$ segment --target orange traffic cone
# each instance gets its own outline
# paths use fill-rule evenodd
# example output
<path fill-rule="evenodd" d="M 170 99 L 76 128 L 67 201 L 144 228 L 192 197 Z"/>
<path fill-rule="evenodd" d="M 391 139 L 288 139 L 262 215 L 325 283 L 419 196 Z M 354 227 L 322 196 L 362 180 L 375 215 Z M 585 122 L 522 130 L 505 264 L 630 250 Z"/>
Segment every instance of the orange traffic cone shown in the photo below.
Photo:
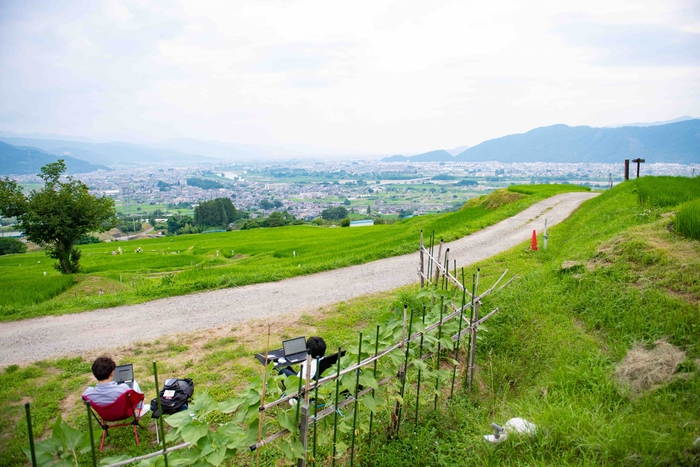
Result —
<path fill-rule="evenodd" d="M 537 238 L 536 230 L 533 230 L 532 236 L 531 247 L 530 249 L 534 251 L 538 251 Z"/>

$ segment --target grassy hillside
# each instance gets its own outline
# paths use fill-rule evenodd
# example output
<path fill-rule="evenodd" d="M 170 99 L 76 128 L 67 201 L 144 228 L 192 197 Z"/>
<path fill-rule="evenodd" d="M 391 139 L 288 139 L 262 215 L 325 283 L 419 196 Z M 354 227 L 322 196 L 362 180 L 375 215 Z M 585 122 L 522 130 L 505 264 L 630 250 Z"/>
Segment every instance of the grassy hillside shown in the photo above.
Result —
<path fill-rule="evenodd" d="M 377 436 L 370 451 L 364 438 L 358 444 L 357 465 L 390 466 L 481 465 L 662 465 L 700 465 L 700 446 L 692 446 L 700 431 L 700 242 L 681 238 L 668 228 L 675 206 L 658 207 L 644 200 L 645 188 L 666 195 L 688 179 L 644 178 L 642 182 L 628 182 L 586 203 L 571 218 L 549 231 L 549 250 L 532 252 L 522 245 L 481 264 L 483 288 L 490 286 L 505 267 L 520 275 L 518 280 L 483 303 L 486 311 L 498 306 L 502 311 L 487 322 L 477 354 L 477 377 L 474 392 L 458 392 L 454 400 L 441 399 L 438 412 L 432 412 L 432 396 L 425 386 L 418 427 L 405 421 L 399 438 L 389 442 Z M 148 375 L 151 362 L 158 359 L 162 374 L 194 377 L 199 391 L 207 390 L 217 401 L 231 399 L 260 368 L 251 355 L 265 348 L 265 325 L 254 323 L 214 334 L 204 333 L 138 344 L 115 353 L 118 360 L 134 362 L 141 384 L 150 395 L 155 389 Z M 26 444 L 22 402 L 33 402 L 36 429 L 40 434 L 60 412 L 75 426 L 85 430 L 84 409 L 76 404 L 79 393 L 89 381 L 89 356 L 6 368 L 0 377 L 4 390 L 0 399 L 0 416 L 7 421 L 0 430 L 1 464 L 26 465 L 18 446 Z M 273 344 L 294 335 L 323 335 L 331 348 L 352 346 L 360 329 L 372 332 L 376 323 L 390 317 L 392 308 L 415 299 L 417 290 L 411 288 L 339 304 L 314 316 L 305 315 L 273 327 Z M 514 437 L 496 446 L 483 441 L 492 421 L 501 424 L 513 417 L 522 417 L 538 425 L 535 437 Z M 105 456 L 121 453 L 142 454 L 155 449 L 152 422 L 138 449 L 126 430 L 112 432 Z M 261 452 L 260 465 L 278 465 L 280 451 L 273 445 Z M 241 454 L 234 465 L 256 465 L 254 454 Z M 379 418 L 375 433 L 382 433 L 388 420 Z M 615 375 L 640 376 L 627 382 Z M 415 398 L 415 387 L 409 387 L 408 399 Z M 410 370 L 408 378 L 415 381 L 415 370 Z M 700 189 L 690 191 L 700 198 Z"/>
<path fill-rule="evenodd" d="M 432 232 L 447 241 L 462 237 L 508 217 L 543 199 L 558 193 L 589 189 L 568 185 L 531 185 L 520 193 L 512 192 L 507 196 L 501 191 L 484 198 L 487 202 L 452 213 L 417 217 L 393 224 L 361 228 L 323 228 L 312 226 L 300 226 L 172 237 L 167 238 L 81 246 L 83 272 L 72 277 L 61 276 L 52 268 L 50 260 L 41 252 L 0 257 L 0 280 L 13 285 L 0 299 L 0 321 L 114 306 L 204 290 L 273 281 L 366 262 L 417 251 L 420 230 L 428 235 Z M 111 255 L 120 246 L 124 254 Z M 141 247 L 142 253 L 134 252 Z"/>
<path fill-rule="evenodd" d="M 478 352 L 479 376 L 477 390 L 454 401 L 440 417 L 427 417 L 415 430 L 416 436 L 371 452 L 371 465 L 700 465 L 700 446 L 692 446 L 700 432 L 700 243 L 682 238 L 668 230 L 671 209 L 685 198 L 680 194 L 662 208 L 645 198 L 650 189 L 658 197 L 672 199 L 671 193 L 689 184 L 687 179 L 646 178 L 620 186 L 588 202 L 568 220 L 550 230 L 548 251 L 530 252 L 524 246 L 480 264 L 487 282 L 506 267 L 521 275 L 518 281 L 485 304 L 486 310 L 498 306 L 505 310 L 488 322 L 488 334 Z M 489 422 L 503 423 L 512 417 L 522 417 L 539 425 L 538 434 L 531 439 L 520 438 L 494 446 L 483 441 L 482 435 L 491 433 Z M 664 361 L 675 354 L 667 344 L 653 344 L 662 339 L 685 356 Z M 700 197 L 700 180 L 692 180 L 694 197 Z M 626 384 L 614 375 L 630 374 L 636 378 Z M 635 367 L 624 357 L 635 348 Z M 421 454 L 420 460 L 405 453 L 410 449 Z M 653 348 L 657 354 L 643 354 Z"/>

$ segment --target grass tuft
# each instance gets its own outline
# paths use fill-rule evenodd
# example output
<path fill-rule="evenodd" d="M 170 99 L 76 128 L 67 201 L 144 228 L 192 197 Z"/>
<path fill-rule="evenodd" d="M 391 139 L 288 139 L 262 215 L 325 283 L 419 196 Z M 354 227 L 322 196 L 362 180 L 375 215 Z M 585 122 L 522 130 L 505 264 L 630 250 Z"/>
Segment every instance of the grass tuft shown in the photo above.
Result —
<path fill-rule="evenodd" d="M 676 230 L 684 236 L 696 240 L 700 240 L 700 199 L 687 202 L 681 205 L 677 211 L 674 223 Z"/>

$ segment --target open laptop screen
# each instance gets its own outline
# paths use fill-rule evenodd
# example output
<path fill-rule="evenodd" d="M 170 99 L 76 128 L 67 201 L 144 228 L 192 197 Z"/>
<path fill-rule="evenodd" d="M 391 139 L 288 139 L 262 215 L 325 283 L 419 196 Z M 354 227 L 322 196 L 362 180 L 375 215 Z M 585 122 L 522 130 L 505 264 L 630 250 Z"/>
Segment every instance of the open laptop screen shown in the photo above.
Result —
<path fill-rule="evenodd" d="M 295 355 L 306 352 L 306 342 L 305 337 L 299 337 L 292 339 L 283 341 L 283 345 L 285 356 L 287 357 Z"/>
<path fill-rule="evenodd" d="M 126 382 L 133 381 L 134 377 L 133 372 L 133 364 L 127 364 L 121 365 L 116 367 L 114 373 L 113 381 L 120 383 Z"/>

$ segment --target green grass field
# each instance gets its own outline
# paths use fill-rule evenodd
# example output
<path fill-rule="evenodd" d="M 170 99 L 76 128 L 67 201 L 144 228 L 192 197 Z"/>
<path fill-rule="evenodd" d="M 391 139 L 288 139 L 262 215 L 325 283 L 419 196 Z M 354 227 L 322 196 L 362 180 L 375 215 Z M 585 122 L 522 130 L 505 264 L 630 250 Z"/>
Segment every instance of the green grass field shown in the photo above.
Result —
<path fill-rule="evenodd" d="M 369 449 L 365 428 L 360 429 L 355 465 L 374 466 L 560 465 L 565 466 L 700 466 L 700 446 L 693 444 L 700 431 L 700 242 L 683 238 L 667 228 L 675 206 L 685 200 L 677 195 L 672 206 L 662 207 L 640 201 L 639 184 L 632 180 L 588 201 L 566 221 L 549 230 L 549 250 L 529 251 L 527 242 L 467 270 L 468 278 L 480 266 L 482 289 L 491 285 L 506 267 L 520 278 L 484 302 L 483 309 L 502 308 L 488 323 L 477 352 L 475 389 L 471 392 L 458 391 L 453 399 L 440 398 L 437 413 L 432 411 L 431 381 L 423 386 L 418 426 L 407 419 L 397 440 L 376 435 Z M 203 333 L 136 344 L 115 353 L 117 360 L 133 362 L 146 393 L 153 394 L 156 386 L 149 380 L 151 361 L 158 360 L 161 375 L 194 377 L 198 393 L 208 391 L 216 401 L 225 401 L 237 396 L 261 367 L 250 355 L 265 348 L 265 324 L 249 323 L 214 335 Z M 74 358 L 8 367 L 0 375 L 0 416 L 5 422 L 0 429 L 0 464 L 11 466 L 28 465 L 19 447 L 27 445 L 22 403 L 32 402 L 35 431 L 43 435 L 59 413 L 82 432 L 87 428 L 83 407 L 77 403 L 80 392 L 91 381 L 88 358 Z M 273 343 L 300 334 L 325 336 L 330 348 L 354 346 L 360 329 L 371 335 L 376 324 L 391 318 L 393 309 L 416 299 L 417 289 L 410 288 L 338 304 L 314 316 L 306 315 L 273 330 Z M 686 355 L 666 379 L 636 392 L 616 380 L 615 372 L 625 367 L 625 357 L 636 344 L 650 350 L 660 338 Z M 156 449 L 152 422 L 137 448 L 128 430 L 112 430 L 104 456 L 145 454 Z M 537 434 L 531 438 L 514 436 L 495 446 L 484 441 L 482 436 L 492 432 L 490 422 L 502 423 L 513 417 L 522 417 L 538 425 Z M 285 465 L 277 443 L 260 452 L 259 466 Z M 645 176 L 646 187 L 662 193 L 669 183 L 686 183 L 685 179 L 658 180 Z M 244 452 L 221 465 L 256 466 L 255 454 Z M 415 368 L 408 371 L 407 401 L 415 400 Z M 642 369 L 645 376 L 659 371 L 662 362 L 650 357 Z M 375 433 L 386 433 L 386 409 L 375 420 Z M 349 446 L 350 432 L 340 432 L 340 441 Z M 337 465 L 349 465 L 347 455 Z M 80 458 L 87 466 L 89 454 Z"/>
<path fill-rule="evenodd" d="M 0 257 L 0 280 L 23 284 L 0 296 L 0 321 L 108 307 L 204 290 L 273 281 L 362 263 L 417 251 L 420 231 L 427 237 L 434 231 L 437 238 L 447 241 L 462 237 L 513 215 L 538 201 L 557 193 L 588 190 L 570 185 L 528 186 L 528 192 L 501 205 L 497 202 L 489 207 L 472 203 L 469 208 L 448 214 L 419 216 L 393 224 L 361 228 L 322 228 L 314 226 L 298 226 L 182 236 L 114 243 L 93 244 L 81 246 L 83 272 L 70 279 L 62 277 L 51 268 L 51 261 L 41 252 Z M 110 253 L 120 246 L 124 253 L 114 256 Z M 488 199 L 500 199 L 498 193 Z M 134 253 L 139 246 L 144 252 Z"/>

